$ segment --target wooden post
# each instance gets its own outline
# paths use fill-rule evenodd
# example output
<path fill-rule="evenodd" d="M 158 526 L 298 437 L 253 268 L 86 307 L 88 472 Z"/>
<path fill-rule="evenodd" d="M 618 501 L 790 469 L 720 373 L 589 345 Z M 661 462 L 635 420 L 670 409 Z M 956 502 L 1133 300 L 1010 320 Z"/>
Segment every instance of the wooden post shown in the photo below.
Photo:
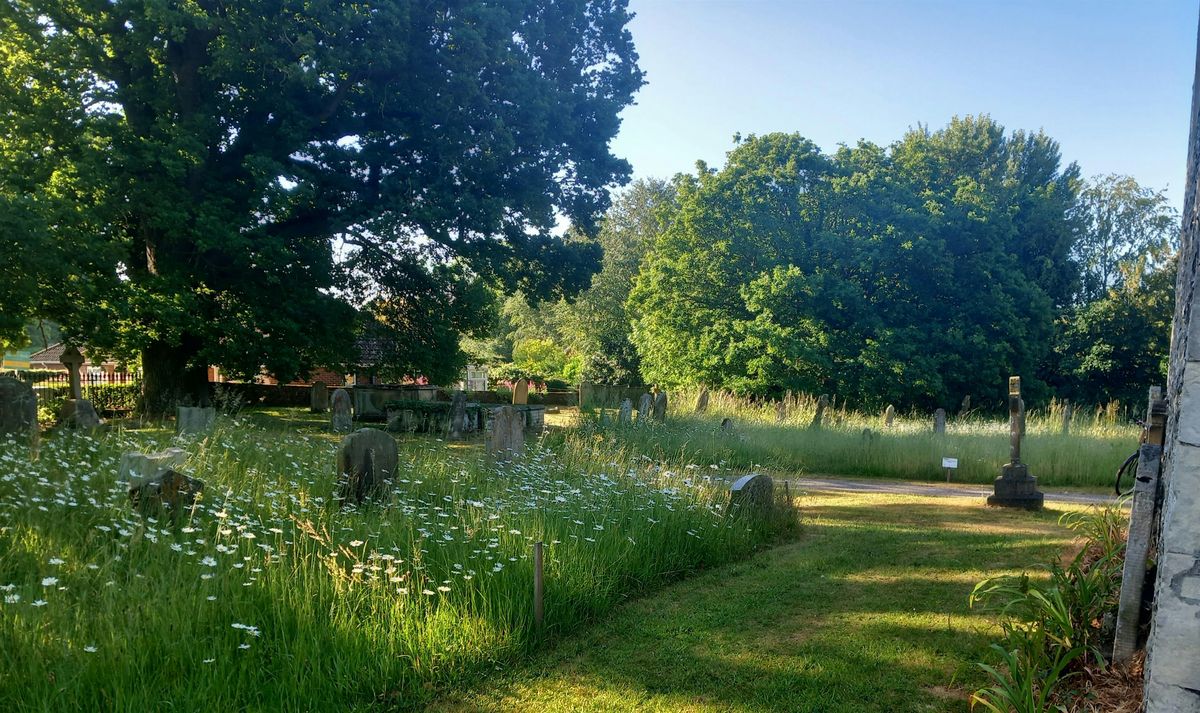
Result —
<path fill-rule="evenodd" d="M 540 631 L 542 629 L 544 620 L 544 606 L 543 553 L 543 543 L 539 541 L 534 544 L 534 619 L 535 629 Z"/>

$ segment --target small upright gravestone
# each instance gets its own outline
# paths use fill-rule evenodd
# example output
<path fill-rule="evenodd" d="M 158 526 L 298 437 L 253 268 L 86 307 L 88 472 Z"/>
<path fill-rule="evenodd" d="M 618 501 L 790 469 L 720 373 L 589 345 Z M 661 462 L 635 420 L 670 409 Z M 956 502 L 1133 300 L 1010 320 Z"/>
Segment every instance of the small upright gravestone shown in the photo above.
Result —
<path fill-rule="evenodd" d="M 768 511 L 774 507 L 774 485 L 772 479 L 764 474 L 753 473 L 742 477 L 733 483 L 730 489 L 731 500 L 730 505 L 730 510 L 739 509 L 760 513 Z"/>
<path fill-rule="evenodd" d="M 1063 435 L 1069 435 L 1073 416 L 1073 407 L 1071 401 L 1066 401 L 1064 405 L 1063 411 L 1061 431 Z"/>
<path fill-rule="evenodd" d="M 895 409 L 893 405 L 889 404 L 885 410 L 884 415 L 885 426 L 890 428 L 894 425 Z"/>
<path fill-rule="evenodd" d="M 325 413 L 329 408 L 329 393 L 328 388 L 325 383 L 318 381 L 313 383 L 310 389 L 310 413 Z"/>
<path fill-rule="evenodd" d="M 776 423 L 781 423 L 786 420 L 788 413 L 787 401 L 778 401 L 775 405 L 775 415 Z"/>
<path fill-rule="evenodd" d="M 994 482 L 994 493 L 986 499 L 988 505 L 1007 507 L 1016 507 L 1033 510 L 1042 509 L 1044 502 L 1044 494 L 1037 490 L 1037 479 L 1029 474 L 1027 465 L 1020 461 L 1022 403 L 1020 393 L 1020 377 L 1014 376 L 1009 379 L 1010 443 L 1010 461 L 1002 467 L 1001 475 Z"/>
<path fill-rule="evenodd" d="M 946 418 L 946 413 L 944 408 L 938 408 L 934 413 L 934 423 L 933 430 L 935 434 L 945 434 Z"/>
<path fill-rule="evenodd" d="M 970 393 L 963 398 L 960 408 L 959 416 L 962 417 L 967 415 L 971 408 L 971 398 Z"/>
<path fill-rule="evenodd" d="M 27 433 L 37 428 L 37 401 L 35 393 L 30 385 L 11 377 L 0 377 L 0 435 L 22 433 Z"/>
<path fill-rule="evenodd" d="M 522 455 L 524 444 L 524 432 L 525 418 L 523 414 L 510 406 L 504 406 L 496 409 L 492 422 L 492 429 L 488 442 L 488 454 L 499 460 L 510 460 L 518 458 Z"/>
<path fill-rule="evenodd" d="M 694 411 L 697 414 L 702 414 L 706 412 L 709 401 L 709 392 L 707 388 L 702 388 L 696 400 Z"/>
<path fill-rule="evenodd" d="M 528 401 L 528 381 L 523 378 L 517 381 L 514 385 L 513 392 L 513 398 L 512 403 L 515 405 L 526 405 Z"/>
<path fill-rule="evenodd" d="M 339 388 L 334 391 L 330 400 L 331 412 L 331 427 L 334 432 L 341 433 L 349 432 L 352 428 L 351 400 L 349 394 L 345 389 Z"/>
<path fill-rule="evenodd" d="M 668 398 L 665 391 L 661 391 L 655 396 L 652 408 L 652 415 L 653 419 L 659 422 L 664 422 L 666 419 L 666 414 L 668 403 Z"/>
<path fill-rule="evenodd" d="M 389 481 L 395 476 L 398 463 L 398 454 L 395 440 L 384 431 L 372 428 L 362 428 L 344 437 L 339 446 L 337 462 L 339 489 L 337 494 L 342 501 L 360 504 L 367 500 L 386 496 Z"/>
<path fill-rule="evenodd" d="M 630 424 L 632 421 L 632 401 L 626 397 L 620 404 L 618 412 L 617 423 L 620 424 Z"/>
<path fill-rule="evenodd" d="M 810 428 L 815 429 L 820 429 L 822 426 L 824 413 L 829 403 L 829 399 L 828 395 L 822 394 L 819 398 L 816 406 L 816 410 L 812 421 L 810 424 Z"/>
<path fill-rule="evenodd" d="M 180 434 L 187 434 L 204 433 L 211 427 L 215 419 L 215 409 L 211 407 L 189 407 L 181 406 L 176 408 L 176 432 Z"/>
<path fill-rule="evenodd" d="M 454 392 L 451 402 L 450 411 L 450 437 L 454 439 L 461 439 L 467 427 L 467 397 L 464 391 L 459 390 Z"/>
<path fill-rule="evenodd" d="M 726 417 L 722 421 L 720 425 L 720 430 L 722 434 L 728 435 L 733 433 L 733 423 L 730 418 Z"/>
<path fill-rule="evenodd" d="M 654 398 L 651 394 L 645 393 L 640 397 L 638 409 L 638 419 L 639 423 L 650 418 L 652 406 L 653 406 Z"/>

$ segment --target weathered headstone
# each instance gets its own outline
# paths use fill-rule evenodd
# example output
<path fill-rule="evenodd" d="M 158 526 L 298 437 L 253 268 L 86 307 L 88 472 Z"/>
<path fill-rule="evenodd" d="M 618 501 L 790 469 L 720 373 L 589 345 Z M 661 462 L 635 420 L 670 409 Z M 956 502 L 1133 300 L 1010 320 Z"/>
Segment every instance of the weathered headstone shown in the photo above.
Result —
<path fill-rule="evenodd" d="M 344 437 L 340 443 L 337 457 L 338 497 L 344 502 L 359 503 L 386 495 L 389 482 L 395 475 L 398 463 L 398 454 L 395 440 L 384 431 L 373 428 L 362 428 Z"/>
<path fill-rule="evenodd" d="M 525 415 L 510 406 L 504 406 L 495 410 L 492 422 L 492 429 L 488 442 L 488 454 L 499 460 L 508 460 L 518 458 L 522 455 L 524 446 L 524 437 Z"/>
<path fill-rule="evenodd" d="M 462 438 L 467 429 L 467 394 L 463 391 L 459 390 L 454 392 L 451 402 L 450 411 L 450 437 L 456 439 Z"/>
<path fill-rule="evenodd" d="M 971 408 L 971 395 L 965 395 L 962 401 L 959 414 L 960 417 L 967 415 Z"/>
<path fill-rule="evenodd" d="M 884 414 L 884 418 L 886 427 L 891 428 L 894 423 L 895 413 L 895 409 L 893 405 L 889 404 L 885 410 Z"/>
<path fill-rule="evenodd" d="M 513 393 L 513 398 L 512 403 L 515 405 L 524 405 L 528 403 L 528 380 L 521 378 L 514 384 Z"/>
<path fill-rule="evenodd" d="M 69 346 L 64 349 L 59 361 L 67 368 L 69 377 L 71 399 L 82 399 L 82 395 L 80 378 L 80 369 L 85 360 L 83 356 L 75 346 Z"/>
<path fill-rule="evenodd" d="M 30 385 L 11 377 L 0 377 L 0 435 L 9 434 L 24 433 L 37 429 L 37 401 L 35 393 Z"/>
<path fill-rule="evenodd" d="M 878 434 L 870 428 L 864 428 L 861 434 L 863 441 L 867 443 L 874 443 L 878 437 Z"/>
<path fill-rule="evenodd" d="M 709 401 L 709 392 L 707 388 L 702 388 L 696 400 L 694 411 L 697 414 L 702 414 L 706 412 Z"/>
<path fill-rule="evenodd" d="M 620 404 L 617 417 L 617 424 L 629 424 L 632 420 L 632 401 L 626 397 Z"/>
<path fill-rule="evenodd" d="M 994 482 L 994 493 L 986 499 L 988 505 L 1007 507 L 1017 507 L 1034 510 L 1043 508 L 1044 494 L 1037 490 L 1036 478 L 1029 474 L 1027 465 L 1020 461 L 1021 434 L 1021 416 L 1020 377 L 1014 375 L 1009 381 L 1010 441 L 1010 461 L 1002 467 L 1001 475 Z"/>
<path fill-rule="evenodd" d="M 187 453 L 181 448 L 174 447 L 157 452 L 146 453 L 138 452 L 123 453 L 121 457 L 117 477 L 117 481 L 128 481 L 132 484 L 140 483 L 155 477 L 168 470 L 176 470 L 182 467 L 187 457 Z"/>
<path fill-rule="evenodd" d="M 829 399 L 828 395 L 823 394 L 819 397 L 813 419 L 809 428 L 818 429 L 822 428 L 824 413 L 829 403 Z"/>
<path fill-rule="evenodd" d="M 787 419 L 788 413 L 787 401 L 778 401 L 775 405 L 775 417 L 777 423 L 782 423 Z"/>
<path fill-rule="evenodd" d="M 173 519 L 194 506 L 197 496 L 202 493 L 204 486 L 203 481 L 187 476 L 172 469 L 166 469 L 155 476 L 132 483 L 128 492 L 131 502 L 139 511 L 148 516 L 158 515 L 164 511 Z"/>
<path fill-rule="evenodd" d="M 720 425 L 720 429 L 723 434 L 733 434 L 733 421 L 727 417 L 722 420 Z"/>
<path fill-rule="evenodd" d="M 325 383 L 318 381 L 313 383 L 310 389 L 310 412 L 315 413 L 325 413 L 329 408 L 329 393 L 328 388 Z"/>
<path fill-rule="evenodd" d="M 84 430 L 89 430 L 98 428 L 102 425 L 102 421 L 96 410 L 90 401 L 83 399 L 66 399 L 60 408 L 59 419 L 60 423 L 69 428 Z"/>
<path fill-rule="evenodd" d="M 1066 401 L 1063 410 L 1061 431 L 1063 435 L 1069 435 L 1072 421 L 1073 419 L 1073 407 L 1071 401 Z"/>
<path fill-rule="evenodd" d="M 742 477 L 733 483 L 730 489 L 730 509 L 741 509 L 760 513 L 772 509 L 774 505 L 774 485 L 772 479 L 764 474 L 752 473 Z"/>
<path fill-rule="evenodd" d="M 661 422 L 665 422 L 668 403 L 667 393 L 660 390 L 654 399 L 652 410 L 652 416 L 654 420 Z"/>
<path fill-rule="evenodd" d="M 944 408 L 938 408 L 934 413 L 934 423 L 933 430 L 935 434 L 945 434 L 946 418 L 946 413 Z"/>
<path fill-rule="evenodd" d="M 638 419 L 639 423 L 650 418 L 653 404 L 654 398 L 651 394 L 645 393 L 640 397 L 638 409 Z"/>
<path fill-rule="evenodd" d="M 216 412 L 214 407 L 193 407 L 179 406 L 176 410 L 176 432 L 180 434 L 192 434 L 203 433 L 210 429 L 215 419 Z"/>
<path fill-rule="evenodd" d="M 349 394 L 344 388 L 335 389 L 330 399 L 331 419 L 331 427 L 334 432 L 341 433 L 349 432 L 352 428 L 351 400 Z"/>

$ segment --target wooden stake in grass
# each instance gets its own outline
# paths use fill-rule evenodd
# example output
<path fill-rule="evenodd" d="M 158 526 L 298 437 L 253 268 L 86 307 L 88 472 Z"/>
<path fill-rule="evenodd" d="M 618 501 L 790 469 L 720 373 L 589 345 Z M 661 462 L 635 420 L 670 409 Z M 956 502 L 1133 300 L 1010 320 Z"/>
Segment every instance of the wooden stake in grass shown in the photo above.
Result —
<path fill-rule="evenodd" d="M 535 629 L 540 631 L 543 627 L 544 613 L 544 606 L 543 595 L 544 591 L 543 570 L 543 543 L 539 541 L 534 544 L 534 619 Z"/>

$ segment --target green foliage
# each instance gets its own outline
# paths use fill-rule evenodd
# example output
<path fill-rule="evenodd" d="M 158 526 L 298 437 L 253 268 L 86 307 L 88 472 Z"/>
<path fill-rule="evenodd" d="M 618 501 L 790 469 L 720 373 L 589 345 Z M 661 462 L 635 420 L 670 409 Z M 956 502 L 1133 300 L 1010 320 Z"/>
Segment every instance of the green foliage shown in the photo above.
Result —
<path fill-rule="evenodd" d="M 83 398 L 90 401 L 98 413 L 130 413 L 137 409 L 141 395 L 141 383 L 122 383 L 120 384 L 83 384 L 81 390 Z M 52 386 L 37 387 L 42 390 L 39 399 L 39 420 L 48 423 L 54 423 L 57 419 L 62 403 L 70 397 L 70 387 L 66 384 L 56 384 Z"/>
<path fill-rule="evenodd" d="M 799 135 L 752 136 L 736 145 L 719 173 L 704 167 L 677 183 L 679 209 L 641 267 L 628 301 L 645 378 L 669 386 L 706 384 L 754 395 L 780 395 L 786 390 L 842 394 L 868 407 L 890 403 L 928 407 L 956 402 L 969 393 L 977 402 L 990 401 L 1010 373 L 1035 374 L 1050 350 L 1055 306 L 1070 302 L 1079 273 L 1069 254 L 1079 227 L 1072 213 L 1078 182 L 1076 166 L 1060 167 L 1057 145 L 1043 134 L 1009 133 L 986 116 L 955 119 L 941 131 L 913 130 L 888 150 L 865 142 L 827 155 Z M 1047 395 L 1043 383 L 1026 376 L 1027 395 L 1032 401 Z"/>
<path fill-rule="evenodd" d="M 528 339 L 517 343 L 513 350 L 513 365 L 519 373 L 527 374 L 532 378 L 539 381 L 554 379 L 571 383 L 578 383 L 582 359 L 578 356 L 569 355 L 558 345 L 547 339 Z"/>
<path fill-rule="evenodd" d="M 139 2 L 72 3 L 13 0 L 0 9 L 0 102 L 14 109 L 0 113 L 0 220 L 5 260 L 0 279 L 0 333 L 11 340 L 33 316 L 52 316 L 88 345 L 127 356 L 144 351 L 147 387 L 158 401 L 166 380 L 177 379 L 190 391 L 206 389 L 201 372 L 210 363 L 243 377 L 265 370 L 285 381 L 317 365 L 338 365 L 350 360 L 355 306 L 377 297 L 389 304 L 389 322 L 448 321 L 413 342 L 432 347 L 433 361 L 412 360 L 408 372 L 450 365 L 447 332 L 462 324 L 463 311 L 441 309 L 456 299 L 456 279 L 498 279 L 538 295 L 583 288 L 599 256 L 593 244 L 564 242 L 551 233 L 559 215 L 587 229 L 608 203 L 608 189 L 627 180 L 631 168 L 607 149 L 619 126 L 618 114 L 642 83 L 624 0 L 467 2 L 451 6 L 395 0 L 340 2 L 143 3 Z M 435 266 L 456 262 L 461 273 L 452 280 Z"/>

